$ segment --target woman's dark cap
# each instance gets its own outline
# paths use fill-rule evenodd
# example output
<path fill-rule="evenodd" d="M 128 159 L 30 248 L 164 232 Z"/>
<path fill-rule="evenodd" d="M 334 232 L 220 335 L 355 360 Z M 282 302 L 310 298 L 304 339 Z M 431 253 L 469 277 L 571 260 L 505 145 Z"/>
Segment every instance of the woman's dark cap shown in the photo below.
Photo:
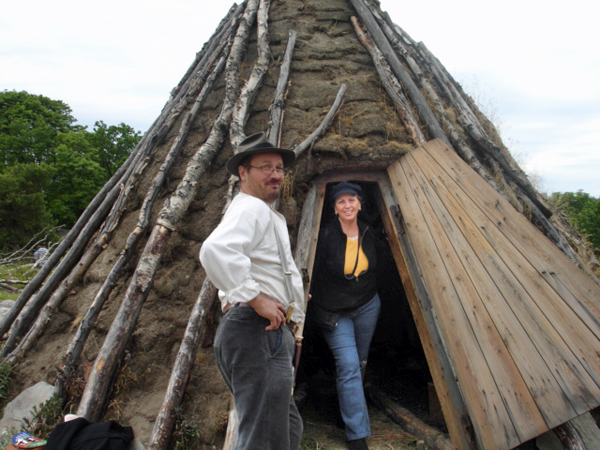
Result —
<path fill-rule="evenodd" d="M 346 181 L 343 181 L 336 184 L 332 187 L 331 194 L 332 200 L 335 201 L 340 195 L 344 194 L 348 194 L 355 195 L 361 197 L 362 195 L 362 188 L 357 184 Z"/>

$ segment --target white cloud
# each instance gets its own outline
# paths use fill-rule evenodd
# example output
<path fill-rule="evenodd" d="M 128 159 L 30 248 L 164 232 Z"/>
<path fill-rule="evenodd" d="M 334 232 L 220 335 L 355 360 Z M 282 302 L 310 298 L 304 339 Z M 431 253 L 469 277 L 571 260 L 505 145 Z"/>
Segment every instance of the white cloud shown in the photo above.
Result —
<path fill-rule="evenodd" d="M 518 142 L 518 148 L 531 158 L 530 166 L 542 173 L 548 184 L 561 186 L 559 190 L 575 191 L 582 188 L 594 196 L 600 196 L 598 149 L 598 123 L 600 116 L 600 71 L 599 31 L 587 1 L 571 0 L 567 6 L 553 2 L 509 0 L 499 3 L 483 3 L 478 0 L 411 2 L 381 0 L 382 9 L 415 40 L 423 42 L 456 79 L 475 77 L 486 96 L 494 102 L 507 140 Z M 159 114 L 170 93 L 233 4 L 228 1 L 173 0 L 168 4 L 158 0 L 108 0 L 100 4 L 68 0 L 47 1 L 7 2 L 0 17 L 0 89 L 22 90 L 62 100 L 71 106 L 74 115 L 81 123 L 92 126 L 97 119 L 110 124 L 124 122 L 144 132 Z"/>

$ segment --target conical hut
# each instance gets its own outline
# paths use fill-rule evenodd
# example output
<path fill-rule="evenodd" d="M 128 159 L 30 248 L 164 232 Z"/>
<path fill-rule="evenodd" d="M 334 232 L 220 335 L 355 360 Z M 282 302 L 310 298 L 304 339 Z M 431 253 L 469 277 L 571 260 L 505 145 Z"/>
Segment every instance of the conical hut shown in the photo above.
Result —
<path fill-rule="evenodd" d="M 555 216 L 506 149 L 494 127 L 424 44 L 415 42 L 371 0 L 248 0 L 233 7 L 201 50 L 130 158 L 96 197 L 0 325 L 5 341 L 1 356 L 16 366 L 18 388 L 43 380 L 58 385 L 72 412 L 94 421 L 115 418 L 132 426 L 140 439 L 151 449 L 167 449 L 180 413 L 192 412 L 206 445 L 223 445 L 231 399 L 214 363 L 211 342 L 220 313 L 214 287 L 206 277 L 197 257 L 203 241 L 219 222 L 237 187 L 224 165 L 244 136 L 264 130 L 275 145 L 295 150 L 299 162 L 286 180 L 279 208 L 287 220 L 298 267 L 303 271 L 309 289 L 320 224 L 332 213 L 327 206 L 328 184 L 349 179 L 364 186 L 367 201 L 366 218 L 388 239 L 387 276 L 381 283 L 384 313 L 375 338 L 370 366 L 373 402 L 390 411 L 394 402 L 432 403 L 448 435 L 444 448 L 509 450 L 553 430 L 574 433 L 571 421 L 596 409 L 600 402 L 600 287 L 592 269 L 598 265 L 563 218 Z M 327 376 L 326 357 L 319 350 L 318 336 L 307 322 L 298 380 L 317 390 L 314 381 Z"/>

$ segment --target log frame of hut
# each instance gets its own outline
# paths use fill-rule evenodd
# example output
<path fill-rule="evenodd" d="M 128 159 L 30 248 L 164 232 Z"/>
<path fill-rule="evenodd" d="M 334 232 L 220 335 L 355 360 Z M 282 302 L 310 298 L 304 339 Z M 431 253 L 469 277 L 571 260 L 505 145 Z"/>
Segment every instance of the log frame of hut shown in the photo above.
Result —
<path fill-rule="evenodd" d="M 370 0 L 288 0 L 284 1 L 248 0 L 232 8 L 175 89 L 165 108 L 127 161 L 92 202 L 0 324 L 0 335 L 7 337 L 0 355 L 17 366 L 23 387 L 45 378 L 57 384 L 65 397 L 76 403 L 78 413 L 96 421 L 105 418 L 108 405 L 121 402 L 128 409 L 127 420 L 143 431 L 150 449 L 167 449 L 185 393 L 219 398 L 214 411 L 205 400 L 207 439 L 214 439 L 228 396 L 217 378 L 210 352 L 211 327 L 219 318 L 214 306 L 215 290 L 193 255 L 235 193 L 236 181 L 228 179 L 222 166 L 244 135 L 267 128 L 272 142 L 295 149 L 299 162 L 280 205 L 292 232 L 298 266 L 310 275 L 327 182 L 349 178 L 372 186 L 381 219 L 454 448 L 510 449 L 599 406 L 599 283 L 586 261 L 598 265 L 566 222 L 552 213 L 499 139 L 494 128 L 425 46 L 415 42 Z M 165 394 L 159 411 L 148 411 L 144 387 L 122 394 L 115 388 L 127 367 L 143 378 L 145 369 L 160 371 L 153 396 Z M 198 294 L 193 307 L 181 292 Z M 184 332 L 179 310 L 190 316 Z M 573 435 L 567 427 L 561 435 L 567 441 Z M 143 359 L 154 352 L 161 361 Z M 315 85 L 301 82 L 312 76 Z"/>

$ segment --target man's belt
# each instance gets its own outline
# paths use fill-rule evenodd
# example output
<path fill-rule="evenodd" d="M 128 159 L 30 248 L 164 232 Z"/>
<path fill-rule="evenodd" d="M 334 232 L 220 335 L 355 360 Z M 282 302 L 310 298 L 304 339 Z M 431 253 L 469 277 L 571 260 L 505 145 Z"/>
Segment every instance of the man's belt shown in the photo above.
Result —
<path fill-rule="evenodd" d="M 249 307 L 251 306 L 244 302 L 240 302 L 236 303 L 228 303 L 223 309 L 223 314 L 230 310 L 231 308 L 238 307 Z M 288 324 L 292 323 L 292 322 L 291 318 L 294 310 L 294 306 L 290 305 L 287 310 L 286 315 L 286 323 Z"/>

